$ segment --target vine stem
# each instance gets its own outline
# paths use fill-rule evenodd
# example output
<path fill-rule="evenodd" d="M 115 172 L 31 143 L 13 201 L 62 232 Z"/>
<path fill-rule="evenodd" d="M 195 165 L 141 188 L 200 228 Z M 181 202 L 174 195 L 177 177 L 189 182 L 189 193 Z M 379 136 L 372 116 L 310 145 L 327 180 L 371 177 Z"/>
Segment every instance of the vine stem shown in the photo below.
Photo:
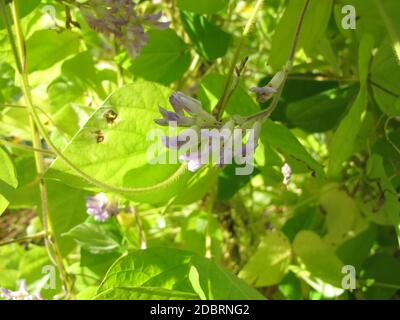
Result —
<path fill-rule="evenodd" d="M 265 0 L 257 0 L 250 17 L 244 28 L 242 35 L 237 48 L 234 54 L 234 56 L 226 79 L 221 97 L 213 111 L 213 114 L 216 116 L 217 120 L 220 120 L 229 97 L 229 93 L 233 78 L 236 65 L 238 64 L 240 57 L 240 53 L 242 49 L 245 42 L 247 36 L 250 31 L 253 24 L 257 15 L 257 13 L 264 1 Z"/>
<path fill-rule="evenodd" d="M 22 237 L 8 240 L 5 240 L 0 242 L 0 246 L 3 246 L 15 243 L 26 242 L 37 239 L 44 238 L 47 236 L 45 232 L 43 230 L 42 232 L 38 232 L 38 233 L 27 236 Z"/>
<path fill-rule="evenodd" d="M 49 155 L 54 156 L 55 154 L 50 150 L 43 149 L 39 148 L 32 147 L 22 144 L 14 143 L 0 138 L 0 145 L 6 145 L 11 147 L 14 148 L 30 151 L 34 152 L 38 152 Z"/>
<path fill-rule="evenodd" d="M 288 62 L 285 67 L 284 72 L 284 78 L 269 108 L 260 112 L 250 116 L 247 118 L 248 120 L 253 119 L 264 121 L 271 115 L 276 108 L 280 99 L 284 87 L 288 77 L 288 75 L 291 70 L 293 66 L 296 51 L 299 39 L 300 34 L 303 24 L 305 15 L 308 9 L 311 0 L 305 0 L 303 8 L 298 21 L 292 46 L 291 49 Z"/>
<path fill-rule="evenodd" d="M 42 221 L 45 238 L 45 245 L 50 259 L 58 268 L 63 285 L 68 296 L 72 287 L 71 284 L 70 279 L 66 271 L 57 243 L 52 241 L 52 226 L 48 208 L 47 193 L 47 189 L 44 181 L 42 177 L 45 170 L 44 160 L 43 155 L 39 152 L 34 152 L 37 173 L 41 177 L 39 180 L 39 187 L 41 198 Z M 14 54 L 18 70 L 20 73 L 22 80 L 22 90 L 27 104 L 30 110 L 36 111 L 32 101 L 27 72 L 25 43 L 19 17 L 19 9 L 17 0 L 13 0 L 11 9 L 16 33 L 17 42 L 15 46 L 11 25 L 6 14 L 4 16 L 4 21 L 7 26 L 8 24 L 7 30 L 13 47 L 16 47 Z M 41 139 L 33 117 L 31 115 L 30 119 L 33 148 L 37 149 L 41 149 Z M 6 12 L 3 0 L 0 0 L 1 2 L 2 11 Z"/>

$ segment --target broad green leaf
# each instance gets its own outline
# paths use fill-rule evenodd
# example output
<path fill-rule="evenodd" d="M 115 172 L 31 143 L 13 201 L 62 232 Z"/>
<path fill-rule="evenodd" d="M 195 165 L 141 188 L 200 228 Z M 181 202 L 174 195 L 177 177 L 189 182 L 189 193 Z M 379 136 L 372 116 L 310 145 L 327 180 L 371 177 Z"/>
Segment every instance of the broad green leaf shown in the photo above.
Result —
<path fill-rule="evenodd" d="M 35 71 L 44 70 L 51 67 L 55 64 L 77 53 L 78 53 L 80 44 L 79 34 L 65 29 L 63 32 L 59 33 L 54 30 L 39 30 L 32 34 L 33 35 L 26 40 L 27 52 L 27 56 L 29 72 L 31 73 Z"/>
<path fill-rule="evenodd" d="M 316 95 L 289 103 L 286 109 L 286 115 L 291 124 L 308 132 L 322 132 L 330 130 L 339 122 L 349 103 L 356 93 L 355 90 L 357 86 L 346 86 L 328 90 Z"/>
<path fill-rule="evenodd" d="M 363 266 L 362 278 L 365 283 L 369 284 L 369 288 L 365 291 L 365 298 L 375 300 L 379 299 L 384 300 L 391 299 L 392 297 L 400 287 L 400 263 L 397 259 L 390 255 L 382 253 L 373 256 L 366 260 Z"/>
<path fill-rule="evenodd" d="M 135 252 L 121 258 L 111 267 L 98 290 L 98 298 L 104 298 L 104 293 L 108 299 L 114 299 L 119 297 L 134 297 L 141 296 L 141 289 L 147 299 L 159 299 L 162 292 L 163 299 L 171 297 L 178 299 L 198 298 L 194 286 L 199 293 L 199 286 L 207 299 L 260 299 L 264 298 L 257 291 L 248 286 L 236 277 L 211 261 L 188 252 L 170 248 L 153 248 Z M 125 293 L 121 296 L 120 288 L 124 288 Z M 195 277 L 193 267 L 199 275 Z M 194 285 L 190 282 L 194 280 Z"/>
<path fill-rule="evenodd" d="M 373 46 L 373 38 L 369 36 L 365 36 L 360 43 L 359 54 L 359 68 L 360 90 L 355 101 L 335 132 L 330 145 L 330 153 L 328 167 L 328 175 L 332 177 L 338 176 L 342 168 L 342 164 L 350 157 L 354 150 L 356 138 L 361 128 L 368 101 L 368 97 L 367 80 L 369 67 L 369 63 Z"/>
<path fill-rule="evenodd" d="M 0 170 L 0 179 L 12 187 L 15 188 L 18 186 L 18 182 L 14 165 L 9 156 L 3 149 L 4 148 L 0 148 L 0 161 L 1 165 Z"/>
<path fill-rule="evenodd" d="M 283 16 L 280 20 L 272 40 L 270 56 L 269 57 L 268 63 L 276 71 L 284 67 L 288 60 L 293 42 L 299 18 L 304 6 L 305 1 L 291 0 L 286 8 Z M 320 1 L 311 1 L 305 16 L 303 26 L 299 37 L 298 50 L 302 48 L 308 53 L 312 53 L 314 48 L 318 43 L 324 34 L 330 18 L 333 0 L 322 0 Z"/>
<path fill-rule="evenodd" d="M 73 238 L 80 247 L 92 253 L 97 254 L 107 253 L 118 250 L 120 246 L 119 242 L 113 237 L 113 235 L 99 225 L 95 224 L 88 223 L 84 223 L 76 226 L 67 232 L 62 235 L 64 236 Z"/>
<path fill-rule="evenodd" d="M 254 254 L 250 258 L 238 275 L 247 282 L 256 286 L 261 287 L 268 286 L 279 283 L 288 271 L 288 267 L 291 259 L 291 244 L 287 237 L 281 231 L 275 231 L 271 232 L 268 232 L 262 239 Z"/>
<path fill-rule="evenodd" d="M 197 13 L 202 14 L 214 13 L 219 11 L 225 8 L 230 0 L 202 0 L 198 1 L 188 0 L 178 0 L 177 5 L 180 9 Z"/>
<path fill-rule="evenodd" d="M 365 259 L 369 256 L 371 249 L 374 244 L 376 240 L 377 234 L 377 228 L 372 223 L 368 229 L 358 234 L 342 243 L 336 250 L 337 255 L 345 265 L 350 265 L 354 266 L 356 270 L 360 270 L 361 266 Z"/>
<path fill-rule="evenodd" d="M 70 230 L 74 227 L 84 222 L 87 217 L 85 205 L 86 196 L 90 193 L 80 189 L 73 188 L 57 181 L 47 181 L 46 184 L 48 191 L 47 195 L 48 197 L 48 201 L 49 213 L 52 224 L 53 234 L 59 249 L 62 256 L 66 257 L 69 252 L 75 247 L 75 243 L 71 238 L 61 236 L 66 232 Z"/>
<path fill-rule="evenodd" d="M 325 242 L 316 234 L 310 231 L 301 231 L 296 236 L 293 243 L 293 248 L 294 252 L 301 262 L 305 267 L 306 271 L 310 273 L 311 278 L 320 280 L 341 289 L 342 273 L 341 274 L 343 264 L 326 242 Z"/>
<path fill-rule="evenodd" d="M 386 27 L 390 38 L 392 42 L 392 46 L 394 51 L 396 55 L 398 64 L 400 64 L 400 25 L 398 15 L 400 12 L 400 6 L 398 2 L 393 0 L 385 1 L 374 0 L 377 8 Z"/>
<path fill-rule="evenodd" d="M 338 188 L 331 184 L 327 184 L 322 188 L 320 199 L 320 203 L 326 213 L 326 224 L 327 232 L 323 239 L 332 246 L 337 246 L 347 239 L 351 230 L 353 233 L 356 221 L 359 216 L 359 209 L 356 201 L 345 193 L 344 191 L 340 191 Z"/>
<path fill-rule="evenodd" d="M 202 102 L 205 109 L 209 111 L 213 109 L 221 95 L 224 87 L 225 77 L 215 73 L 211 73 L 204 78 L 201 82 L 199 92 L 199 98 Z M 259 107 L 254 101 L 248 94 L 246 89 L 241 85 L 239 85 L 229 101 L 225 109 L 225 113 L 229 115 L 233 115 L 237 114 L 242 115 L 249 115 L 255 113 L 259 111 Z"/>
<path fill-rule="evenodd" d="M 373 58 L 371 69 L 371 77 L 374 96 L 379 107 L 384 113 L 390 116 L 400 116 L 400 90 L 398 84 L 398 80 L 400 77 L 400 68 L 395 56 L 393 49 L 392 49 L 389 37 L 386 37 L 379 47 L 377 54 Z"/>
<path fill-rule="evenodd" d="M 66 157 L 75 165 L 92 177 L 113 186 L 131 188 L 148 187 L 162 182 L 169 178 L 179 168 L 181 164 L 150 164 L 146 154 L 149 149 L 156 142 L 146 139 L 151 129 L 159 129 L 166 133 L 163 128 L 154 124 L 154 119 L 160 118 L 158 107 L 163 106 L 168 108 L 169 104 L 168 99 L 171 93 L 170 89 L 154 83 L 140 81 L 125 86 L 119 89 L 106 100 L 103 106 L 99 107 L 75 136 L 63 152 Z M 161 190 L 157 190 L 157 197 L 154 196 L 154 191 L 124 194 L 125 196 L 137 201 L 153 203 L 164 203 L 176 196 L 185 188 L 188 181 L 194 179 L 198 175 L 202 175 L 203 170 L 196 173 L 187 172 L 179 179 Z M 58 158 L 47 173 L 48 178 L 60 179 L 68 185 L 90 187 Z M 108 123 L 103 114 L 111 110 L 116 113 L 117 117 L 113 123 Z M 97 133 L 99 129 L 104 137 L 103 141 L 97 143 Z"/>
<path fill-rule="evenodd" d="M 306 170 L 314 172 L 320 177 L 324 177 L 324 173 L 322 167 L 319 163 L 315 161 L 293 134 L 289 129 L 284 126 L 269 119 L 264 123 L 261 135 L 265 136 L 265 142 L 271 146 L 275 149 L 280 153 L 284 155 L 287 161 L 291 164 L 290 162 L 296 162 L 303 166 Z"/>
<path fill-rule="evenodd" d="M 143 78 L 145 80 L 158 82 L 164 84 L 169 84 L 181 78 L 182 76 L 189 67 L 191 59 L 188 48 L 181 38 L 177 35 L 175 31 L 171 29 L 165 30 L 151 30 L 148 32 L 149 40 L 147 44 L 142 50 L 139 56 L 133 60 L 130 69 L 134 76 Z"/>
<path fill-rule="evenodd" d="M 210 22 L 203 16 L 196 14 L 192 14 L 182 11 L 181 14 L 183 25 L 193 44 L 196 50 L 200 55 L 203 58 L 209 62 L 225 55 L 228 49 L 231 40 L 231 36 L 217 26 Z"/>

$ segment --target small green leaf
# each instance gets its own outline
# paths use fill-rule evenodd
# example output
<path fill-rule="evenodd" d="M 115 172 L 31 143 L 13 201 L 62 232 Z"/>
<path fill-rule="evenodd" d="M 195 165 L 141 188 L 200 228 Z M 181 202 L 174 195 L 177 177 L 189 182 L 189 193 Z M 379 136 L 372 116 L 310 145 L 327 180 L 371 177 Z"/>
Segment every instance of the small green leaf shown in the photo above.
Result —
<path fill-rule="evenodd" d="M 0 149 L 0 161 L 1 165 L 0 170 L 0 179 L 12 187 L 15 188 L 18 186 L 18 182 L 14 165 L 9 156 L 1 147 Z"/>
<path fill-rule="evenodd" d="M 140 77 L 146 80 L 158 82 L 164 84 L 169 84 L 181 78 L 181 77 L 189 67 L 191 59 L 188 47 L 186 45 L 181 38 L 177 35 L 175 31 L 171 29 L 165 30 L 151 30 L 148 32 L 149 40 L 147 44 L 142 50 L 139 56 L 133 60 L 130 69 L 134 76 Z"/>
<path fill-rule="evenodd" d="M 268 286 L 279 283 L 288 271 L 288 267 L 291 259 L 291 244 L 285 235 L 279 231 L 275 231 L 273 232 L 268 232 L 261 241 L 255 252 L 240 272 L 238 276 L 245 280 L 249 283 L 259 287 Z"/>
<path fill-rule="evenodd" d="M 74 227 L 69 231 L 62 235 L 65 236 L 72 237 L 80 247 L 92 253 L 97 254 L 107 253 L 116 250 L 120 248 L 120 244 L 116 241 L 112 235 L 99 225 L 87 223 L 83 223 Z"/>
<path fill-rule="evenodd" d="M 197 13 L 202 14 L 214 13 L 219 11 L 225 8 L 230 0 L 198 0 L 200 1 L 194 0 L 178 0 L 177 5 L 180 9 Z"/>

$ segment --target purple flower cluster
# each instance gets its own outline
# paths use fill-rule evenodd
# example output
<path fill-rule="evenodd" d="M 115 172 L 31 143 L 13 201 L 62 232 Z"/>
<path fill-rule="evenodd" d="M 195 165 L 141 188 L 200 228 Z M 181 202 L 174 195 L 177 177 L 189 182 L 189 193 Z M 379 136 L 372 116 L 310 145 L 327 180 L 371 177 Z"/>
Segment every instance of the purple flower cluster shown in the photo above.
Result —
<path fill-rule="evenodd" d="M 133 57 L 137 55 L 148 40 L 144 27 L 145 25 L 163 30 L 169 26 L 169 22 L 161 22 L 162 13 L 140 16 L 135 11 L 135 4 L 130 0 L 90 0 L 80 6 L 80 10 L 90 26 L 97 31 L 105 34 L 114 36 L 117 41 L 122 45 L 127 48 L 129 55 Z"/>
<path fill-rule="evenodd" d="M 161 126 L 174 126 L 187 127 L 179 135 L 163 137 L 163 142 L 166 147 L 170 149 L 177 149 L 182 151 L 179 160 L 188 162 L 188 171 L 195 172 L 208 163 L 213 163 L 220 167 L 232 163 L 238 158 L 253 155 L 257 144 L 261 129 L 261 123 L 257 121 L 252 121 L 244 122 L 238 128 L 236 121 L 231 119 L 221 123 L 215 119 L 215 117 L 203 109 L 200 101 L 187 96 L 180 92 L 174 92 L 170 98 L 170 103 L 174 111 L 169 111 L 160 107 L 162 118 L 154 121 Z M 248 132 L 250 132 L 246 142 L 244 142 L 244 138 Z"/>
<path fill-rule="evenodd" d="M 22 280 L 19 289 L 16 291 L 12 291 L 4 288 L 0 288 L 2 297 L 7 300 L 43 300 L 40 294 L 31 294 L 27 291 L 26 282 L 25 280 Z"/>
<path fill-rule="evenodd" d="M 118 214 L 119 210 L 118 206 L 114 203 L 110 202 L 106 195 L 103 193 L 98 193 L 97 195 L 90 197 L 86 197 L 86 203 L 87 213 L 91 216 L 97 221 L 103 222 L 107 220 L 112 216 Z"/>

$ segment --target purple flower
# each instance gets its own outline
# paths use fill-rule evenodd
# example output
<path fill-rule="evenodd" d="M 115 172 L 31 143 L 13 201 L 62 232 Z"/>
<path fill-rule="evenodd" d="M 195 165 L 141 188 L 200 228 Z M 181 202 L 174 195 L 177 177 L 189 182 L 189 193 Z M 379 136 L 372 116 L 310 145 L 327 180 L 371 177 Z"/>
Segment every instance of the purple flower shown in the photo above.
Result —
<path fill-rule="evenodd" d="M 282 84 L 285 78 L 285 71 L 278 71 L 266 86 L 262 87 L 254 87 L 250 89 L 250 91 L 256 93 L 258 102 L 263 103 L 270 99 L 274 93 L 276 93 L 279 88 Z"/>
<path fill-rule="evenodd" d="M 139 16 L 135 11 L 135 4 L 130 0 L 89 0 L 83 4 L 72 3 L 79 7 L 83 15 L 91 28 L 106 35 L 115 37 L 116 41 L 127 49 L 130 56 L 133 57 L 139 54 L 139 53 L 149 40 L 144 28 L 146 26 L 162 29 L 168 28 L 169 22 L 159 21 L 162 17 L 161 13 Z"/>
<path fill-rule="evenodd" d="M 26 283 L 25 279 L 20 282 L 20 286 L 17 291 L 13 291 L 3 288 L 0 289 L 2 294 L 2 297 L 7 300 L 43 300 L 40 294 L 30 294 L 27 290 Z"/>
<path fill-rule="evenodd" d="M 273 94 L 277 92 L 277 90 L 273 88 L 268 86 L 263 86 L 265 87 L 254 87 L 250 89 L 251 92 L 256 93 L 257 97 L 257 101 L 261 102 L 259 103 L 263 103 L 265 102 L 271 98 Z"/>
<path fill-rule="evenodd" d="M 170 96 L 169 101 L 171 105 L 174 110 L 174 112 L 165 109 L 160 106 L 160 112 L 163 117 L 162 119 L 156 119 L 155 122 L 160 125 L 167 126 L 171 122 L 176 122 L 176 125 L 186 127 L 195 125 L 199 125 L 200 127 L 207 126 L 214 126 L 219 122 L 212 115 L 204 110 L 202 106 L 201 102 L 191 97 L 187 96 L 180 92 L 175 92 Z M 185 117 L 185 111 L 189 115 Z"/>
<path fill-rule="evenodd" d="M 119 210 L 116 204 L 110 202 L 104 193 L 100 193 L 94 196 L 86 198 L 86 203 L 87 213 L 91 216 L 97 221 L 103 222 L 107 220 L 112 216 L 118 214 Z"/>

